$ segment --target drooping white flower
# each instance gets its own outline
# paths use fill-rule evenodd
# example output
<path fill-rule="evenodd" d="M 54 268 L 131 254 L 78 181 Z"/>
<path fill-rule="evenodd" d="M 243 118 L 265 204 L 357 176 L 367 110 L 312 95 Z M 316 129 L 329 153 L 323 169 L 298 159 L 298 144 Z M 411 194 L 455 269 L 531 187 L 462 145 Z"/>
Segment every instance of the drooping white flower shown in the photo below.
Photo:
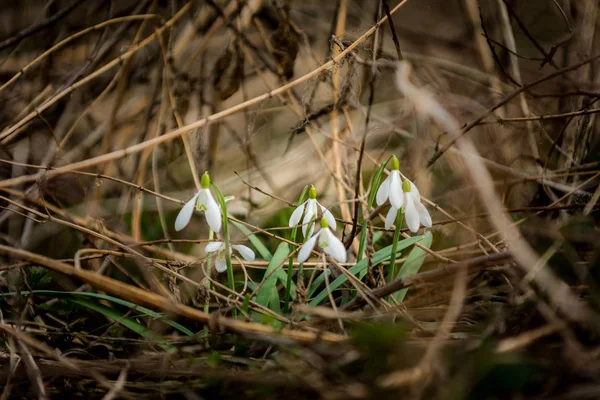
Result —
<path fill-rule="evenodd" d="M 302 221 L 302 229 L 303 237 L 308 237 L 312 235 L 314 231 L 314 221 L 317 216 L 318 208 L 319 207 L 324 217 L 329 225 L 334 231 L 336 228 L 336 222 L 332 213 L 323 206 L 316 200 L 317 194 L 315 187 L 311 185 L 309 192 L 309 198 L 303 203 L 295 209 L 290 218 L 289 223 L 289 228 L 298 225 L 303 214 L 305 215 Z M 310 230 L 308 229 L 310 224 Z"/>
<path fill-rule="evenodd" d="M 432 227 L 432 220 L 430 215 L 428 211 L 422 203 L 420 194 L 416 186 L 409 180 L 407 179 L 404 181 L 410 184 L 405 188 L 408 189 L 408 193 L 405 189 L 405 196 L 411 197 L 416 210 L 416 214 L 418 215 L 420 224 L 426 227 Z"/>
<path fill-rule="evenodd" d="M 222 219 L 220 207 L 213 197 L 210 191 L 210 175 L 206 171 L 201 178 L 201 189 L 193 198 L 184 205 L 177 217 L 175 223 L 175 230 L 179 231 L 186 227 L 190 220 L 195 207 L 200 211 L 204 211 L 206 219 L 209 225 L 214 232 L 219 232 L 221 227 Z"/>
<path fill-rule="evenodd" d="M 419 191 L 413 183 L 406 178 L 403 183 L 404 201 L 404 216 L 408 227 L 413 233 L 418 231 L 420 225 L 427 227 L 432 227 L 432 220 L 428 211 L 421 202 Z M 386 229 L 388 229 L 394 224 L 399 208 L 391 206 L 386 216 L 385 225 Z"/>
<path fill-rule="evenodd" d="M 321 229 L 304 243 L 299 252 L 298 261 L 301 263 L 305 262 L 309 257 L 316 244 L 328 254 L 339 262 L 344 263 L 346 262 L 346 250 L 342 242 L 334 235 L 329 228 L 327 219 L 324 216 L 321 220 Z"/>
<path fill-rule="evenodd" d="M 399 170 L 399 160 L 394 156 L 391 157 L 391 171 L 388 177 L 383 181 L 378 190 L 376 196 L 376 201 L 379 206 L 385 203 L 385 201 L 389 198 L 392 207 L 399 209 L 404 205 L 404 194 L 402 188 L 402 182 Z"/>
<path fill-rule="evenodd" d="M 205 252 L 210 253 L 216 252 L 217 254 L 215 262 L 215 267 L 218 273 L 223 272 L 227 270 L 226 258 L 225 253 L 225 242 L 209 242 L 205 247 Z M 248 247 L 244 245 L 230 245 L 230 257 L 232 249 L 237 251 L 246 261 L 254 261 L 255 255 L 253 251 Z"/>

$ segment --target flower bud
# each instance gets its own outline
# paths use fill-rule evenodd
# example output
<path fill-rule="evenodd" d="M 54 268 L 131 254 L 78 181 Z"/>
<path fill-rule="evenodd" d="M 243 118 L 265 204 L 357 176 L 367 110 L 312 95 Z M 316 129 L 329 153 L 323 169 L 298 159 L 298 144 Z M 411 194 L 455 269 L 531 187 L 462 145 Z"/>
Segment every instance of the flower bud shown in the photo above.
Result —
<path fill-rule="evenodd" d="M 204 189 L 208 189 L 210 186 L 211 179 L 209 174 L 207 170 L 202 176 L 201 179 L 201 188 Z"/>
<path fill-rule="evenodd" d="M 391 170 L 399 170 L 399 161 L 395 155 L 394 154 L 391 158 L 390 163 L 391 161 Z"/>
<path fill-rule="evenodd" d="M 406 178 L 403 182 L 403 191 L 406 192 L 411 192 L 412 190 L 410 182 Z"/>
<path fill-rule="evenodd" d="M 325 217 L 322 217 L 321 222 L 320 221 L 321 228 L 328 228 L 329 226 L 329 225 Z"/>

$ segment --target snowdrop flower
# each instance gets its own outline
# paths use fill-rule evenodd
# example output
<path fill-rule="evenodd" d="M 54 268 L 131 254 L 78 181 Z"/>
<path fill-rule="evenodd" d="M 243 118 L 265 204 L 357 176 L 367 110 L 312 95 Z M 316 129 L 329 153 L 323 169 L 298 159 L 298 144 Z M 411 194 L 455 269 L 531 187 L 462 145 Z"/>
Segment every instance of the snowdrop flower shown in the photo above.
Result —
<path fill-rule="evenodd" d="M 399 162 L 395 155 L 391 157 L 391 171 L 389 175 L 380 186 L 376 195 L 376 201 L 378 206 L 383 205 L 388 198 L 393 208 L 400 209 L 404 203 L 404 194 L 402 188 L 402 182 L 399 170 Z"/>
<path fill-rule="evenodd" d="M 209 242 L 205 247 L 205 253 L 212 253 L 216 252 L 217 254 L 215 265 L 217 272 L 221 273 L 227 270 L 227 267 L 225 253 L 225 242 Z M 236 250 L 246 261 L 254 261 L 255 255 L 253 251 L 248 247 L 244 245 L 237 245 L 233 244 L 235 245 L 230 245 L 230 257 L 232 249 Z"/>
<path fill-rule="evenodd" d="M 179 231 L 186 227 L 190 220 L 195 207 L 200 211 L 204 211 L 206 219 L 209 225 L 214 232 L 219 232 L 221 227 L 222 220 L 220 207 L 214 199 L 210 191 L 210 175 L 206 171 L 201 178 L 201 190 L 189 201 L 184 205 L 177 217 L 175 223 L 175 230 Z"/>
<path fill-rule="evenodd" d="M 413 233 L 418 231 L 420 225 L 427 227 L 432 227 L 432 220 L 428 211 L 421 202 L 420 193 L 414 184 L 406 178 L 403 183 L 404 200 L 404 214 L 407 225 Z M 399 209 L 392 206 L 388 212 L 385 223 L 386 229 L 389 229 L 394 223 L 397 213 Z"/>
<path fill-rule="evenodd" d="M 321 229 L 314 235 L 304 243 L 299 252 L 298 259 L 300 263 L 305 262 L 309 257 L 316 244 L 328 254 L 339 262 L 344 263 L 346 262 L 346 251 L 344 246 L 340 240 L 333 234 L 329 228 L 328 221 L 326 217 L 321 218 Z"/>
<path fill-rule="evenodd" d="M 405 217 L 410 230 L 415 233 L 418 229 L 419 223 L 425 227 L 432 227 L 432 220 L 428 211 L 422 203 L 419 191 L 413 183 L 407 179 L 404 182 L 404 189 L 406 201 L 405 209 Z"/>
<path fill-rule="evenodd" d="M 289 227 L 297 226 L 304 212 L 304 217 L 302 221 L 302 229 L 303 237 L 311 236 L 314 231 L 314 223 L 310 224 L 317 216 L 317 211 L 319 207 L 328 224 L 334 231 L 336 228 L 336 222 L 331 212 L 324 207 L 316 200 L 317 194 L 315 187 L 311 185 L 309 192 L 309 198 L 303 203 L 295 209 L 290 218 L 289 223 Z M 311 225 L 309 232 L 307 233 L 309 225 Z"/>

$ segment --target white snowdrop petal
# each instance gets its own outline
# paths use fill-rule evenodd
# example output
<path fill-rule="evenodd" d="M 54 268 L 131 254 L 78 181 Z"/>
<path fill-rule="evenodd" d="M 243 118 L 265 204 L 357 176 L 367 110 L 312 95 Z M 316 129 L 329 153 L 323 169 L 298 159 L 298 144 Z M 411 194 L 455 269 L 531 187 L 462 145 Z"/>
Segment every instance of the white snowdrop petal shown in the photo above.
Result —
<path fill-rule="evenodd" d="M 432 220 L 430 215 L 428 211 L 425 206 L 421 203 L 419 202 L 420 203 L 416 203 L 416 208 L 419 215 L 420 221 L 423 226 L 427 227 L 431 227 L 432 225 Z"/>
<path fill-rule="evenodd" d="M 328 244 L 327 246 L 323 248 L 324 251 L 339 262 L 344 263 L 346 262 L 346 251 L 344 246 L 342 242 L 328 229 L 326 229 L 327 240 Z"/>
<path fill-rule="evenodd" d="M 336 230 L 336 221 L 332 213 L 327 209 L 323 206 L 319 204 L 320 207 L 324 217 L 326 220 L 330 228 L 334 231 Z"/>
<path fill-rule="evenodd" d="M 387 199 L 389 195 L 390 182 L 391 178 L 391 173 L 380 185 L 376 195 L 376 202 L 378 206 L 382 205 Z"/>
<path fill-rule="evenodd" d="M 413 194 L 413 198 L 417 201 L 415 202 L 420 202 L 421 198 L 419 190 L 413 182 L 409 180 L 409 181 L 411 188 L 411 193 Z"/>
<path fill-rule="evenodd" d="M 315 223 L 313 222 L 314 223 L 310 224 L 304 225 L 304 229 L 305 231 L 308 227 L 308 225 L 310 225 L 310 230 L 309 228 L 307 233 L 303 236 L 306 237 L 310 237 L 313 235 L 315 228 Z"/>
<path fill-rule="evenodd" d="M 315 217 L 317 212 L 317 208 L 316 207 L 317 203 L 315 199 L 308 199 L 306 203 L 306 208 L 305 215 L 302 223 L 306 223 L 310 221 Z"/>
<path fill-rule="evenodd" d="M 318 246 L 322 248 L 327 247 L 329 238 L 327 232 L 330 230 L 327 228 L 323 228 L 319 230 L 318 235 L 317 246 Z"/>
<path fill-rule="evenodd" d="M 309 238 L 302 246 L 299 252 L 298 257 L 298 262 L 302 263 L 304 262 L 309 258 L 317 240 L 319 233 L 318 233 Z"/>
<path fill-rule="evenodd" d="M 405 196 L 402 187 L 402 183 L 400 179 L 399 172 L 395 170 L 391 172 L 391 178 L 390 183 L 389 194 L 390 204 L 396 208 L 401 208 L 404 204 L 405 200 Z"/>
<path fill-rule="evenodd" d="M 406 199 L 405 212 L 404 216 L 407 224 L 412 233 L 417 232 L 419 228 L 419 224 L 420 220 L 419 215 L 414 203 L 412 196 L 407 196 Z"/>
<path fill-rule="evenodd" d="M 227 264 L 225 259 L 220 257 L 216 259 L 215 263 L 215 267 L 217 271 L 217 272 L 221 273 L 226 271 L 227 269 Z"/>
<path fill-rule="evenodd" d="M 205 252 L 209 253 L 218 251 L 224 249 L 225 245 L 224 242 L 209 242 L 205 247 Z"/>
<path fill-rule="evenodd" d="M 306 207 L 303 222 L 302 230 L 304 238 L 312 236 L 314 229 L 314 222 L 311 227 L 308 231 L 309 226 L 314 218 L 316 214 L 316 199 L 309 199 L 306 203 Z"/>
<path fill-rule="evenodd" d="M 205 211 L 207 207 L 206 202 L 207 204 L 207 191 L 210 196 L 210 193 L 208 189 L 200 189 L 200 190 L 197 195 L 197 201 L 196 205 L 197 209 L 201 211 Z"/>
<path fill-rule="evenodd" d="M 394 225 L 396 218 L 399 209 L 396 208 L 392 206 L 389 210 L 386 216 L 385 223 L 385 229 L 389 229 Z"/>
<path fill-rule="evenodd" d="M 297 226 L 299 223 L 305 208 L 306 202 L 304 202 L 299 206 L 295 209 L 290 218 L 288 227 L 292 227 Z"/>
<path fill-rule="evenodd" d="M 219 232 L 221 228 L 222 221 L 221 212 L 218 205 L 210 193 L 209 189 L 202 189 L 203 193 L 199 196 L 203 197 L 204 206 L 206 207 L 205 213 L 207 222 L 214 232 Z"/>
<path fill-rule="evenodd" d="M 232 245 L 231 247 L 237 251 L 246 261 L 254 261 L 255 257 L 255 253 L 248 247 L 244 245 Z"/>
<path fill-rule="evenodd" d="M 193 198 L 186 203 L 179 213 L 176 219 L 175 224 L 175 230 L 180 231 L 187 226 L 192 216 L 195 205 L 198 195 L 197 193 Z"/>

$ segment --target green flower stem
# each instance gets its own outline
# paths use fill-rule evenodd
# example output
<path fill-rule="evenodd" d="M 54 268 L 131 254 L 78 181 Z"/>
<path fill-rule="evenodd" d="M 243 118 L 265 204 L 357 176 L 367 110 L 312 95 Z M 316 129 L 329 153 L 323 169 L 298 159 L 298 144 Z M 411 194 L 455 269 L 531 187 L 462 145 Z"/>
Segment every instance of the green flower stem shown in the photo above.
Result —
<path fill-rule="evenodd" d="M 364 255 L 367 242 L 367 237 L 368 221 L 367 221 L 363 219 L 361 226 L 362 226 L 360 236 L 359 243 L 359 247 L 357 255 L 357 261 L 359 261 L 363 259 L 363 255 Z"/>
<path fill-rule="evenodd" d="M 284 314 L 287 314 L 289 311 L 289 304 L 291 297 L 291 291 L 293 272 L 293 257 L 289 257 L 287 276 L 286 285 L 286 289 L 284 303 Z M 293 228 L 291 237 L 291 241 L 295 242 L 296 238 L 296 228 Z M 290 254 L 292 254 L 294 247 L 291 243 L 290 246 Z"/>
<path fill-rule="evenodd" d="M 395 230 L 393 238 L 391 253 L 390 258 L 390 269 L 389 271 L 388 282 L 392 282 L 396 275 L 396 268 L 395 261 L 396 257 L 397 245 L 399 240 L 404 213 L 404 208 L 398 211 L 396 218 L 395 225 Z"/>
<path fill-rule="evenodd" d="M 204 306 L 204 312 L 208 314 L 210 310 L 209 307 L 208 295 L 208 291 L 210 291 L 211 287 L 211 282 L 210 280 L 212 268 L 212 257 L 211 253 L 208 253 L 207 258 L 207 272 L 208 278 L 206 282 L 207 288 L 207 297 Z M 212 241 L 214 237 L 214 232 L 211 228 L 209 231 L 208 240 Z M 207 324 L 204 327 L 205 338 L 209 336 L 209 330 Z"/>
<path fill-rule="evenodd" d="M 228 225 L 228 217 L 226 204 L 225 199 L 222 193 L 216 184 L 212 181 L 212 186 L 215 191 L 217 195 L 218 200 L 221 207 L 221 211 L 223 220 L 223 233 L 225 245 L 225 253 L 227 269 L 228 281 L 230 287 L 235 293 L 235 286 L 232 263 L 231 263 L 230 240 Z M 237 315 L 235 307 L 233 310 L 234 315 Z"/>
<path fill-rule="evenodd" d="M 298 274 L 299 280 L 303 275 L 303 263 L 300 263 L 299 266 L 299 270 Z M 314 220 L 310 222 L 309 223 L 307 227 L 307 232 L 311 232 L 311 231 L 313 228 L 315 223 Z M 309 238 L 305 238 L 303 239 L 307 239 Z"/>
<path fill-rule="evenodd" d="M 291 297 L 291 291 L 293 272 L 293 257 L 289 258 L 288 266 L 286 286 L 286 290 L 284 304 L 284 313 L 289 313 L 289 304 Z M 307 192 L 309 190 L 309 186 L 305 186 L 299 197 L 298 202 L 299 205 L 303 203 Z M 297 225 L 292 228 L 290 240 L 295 243 L 297 234 Z M 289 244 L 289 253 L 292 254 L 294 250 L 295 245 Z M 298 273 L 301 274 L 301 269 L 302 264 L 300 264 L 300 269 Z"/>
<path fill-rule="evenodd" d="M 373 208 L 373 204 L 375 203 L 377 190 L 378 190 L 385 167 L 390 163 L 392 158 L 390 157 L 386 163 L 382 163 L 378 169 L 373 177 L 366 210 Z M 362 227 L 360 235 L 359 248 L 357 256 L 357 262 L 364 258 L 363 257 L 365 250 L 367 242 L 368 226 L 368 221 L 364 220 L 364 215 L 362 215 L 362 210 L 359 210 L 363 219 L 362 223 Z"/>

